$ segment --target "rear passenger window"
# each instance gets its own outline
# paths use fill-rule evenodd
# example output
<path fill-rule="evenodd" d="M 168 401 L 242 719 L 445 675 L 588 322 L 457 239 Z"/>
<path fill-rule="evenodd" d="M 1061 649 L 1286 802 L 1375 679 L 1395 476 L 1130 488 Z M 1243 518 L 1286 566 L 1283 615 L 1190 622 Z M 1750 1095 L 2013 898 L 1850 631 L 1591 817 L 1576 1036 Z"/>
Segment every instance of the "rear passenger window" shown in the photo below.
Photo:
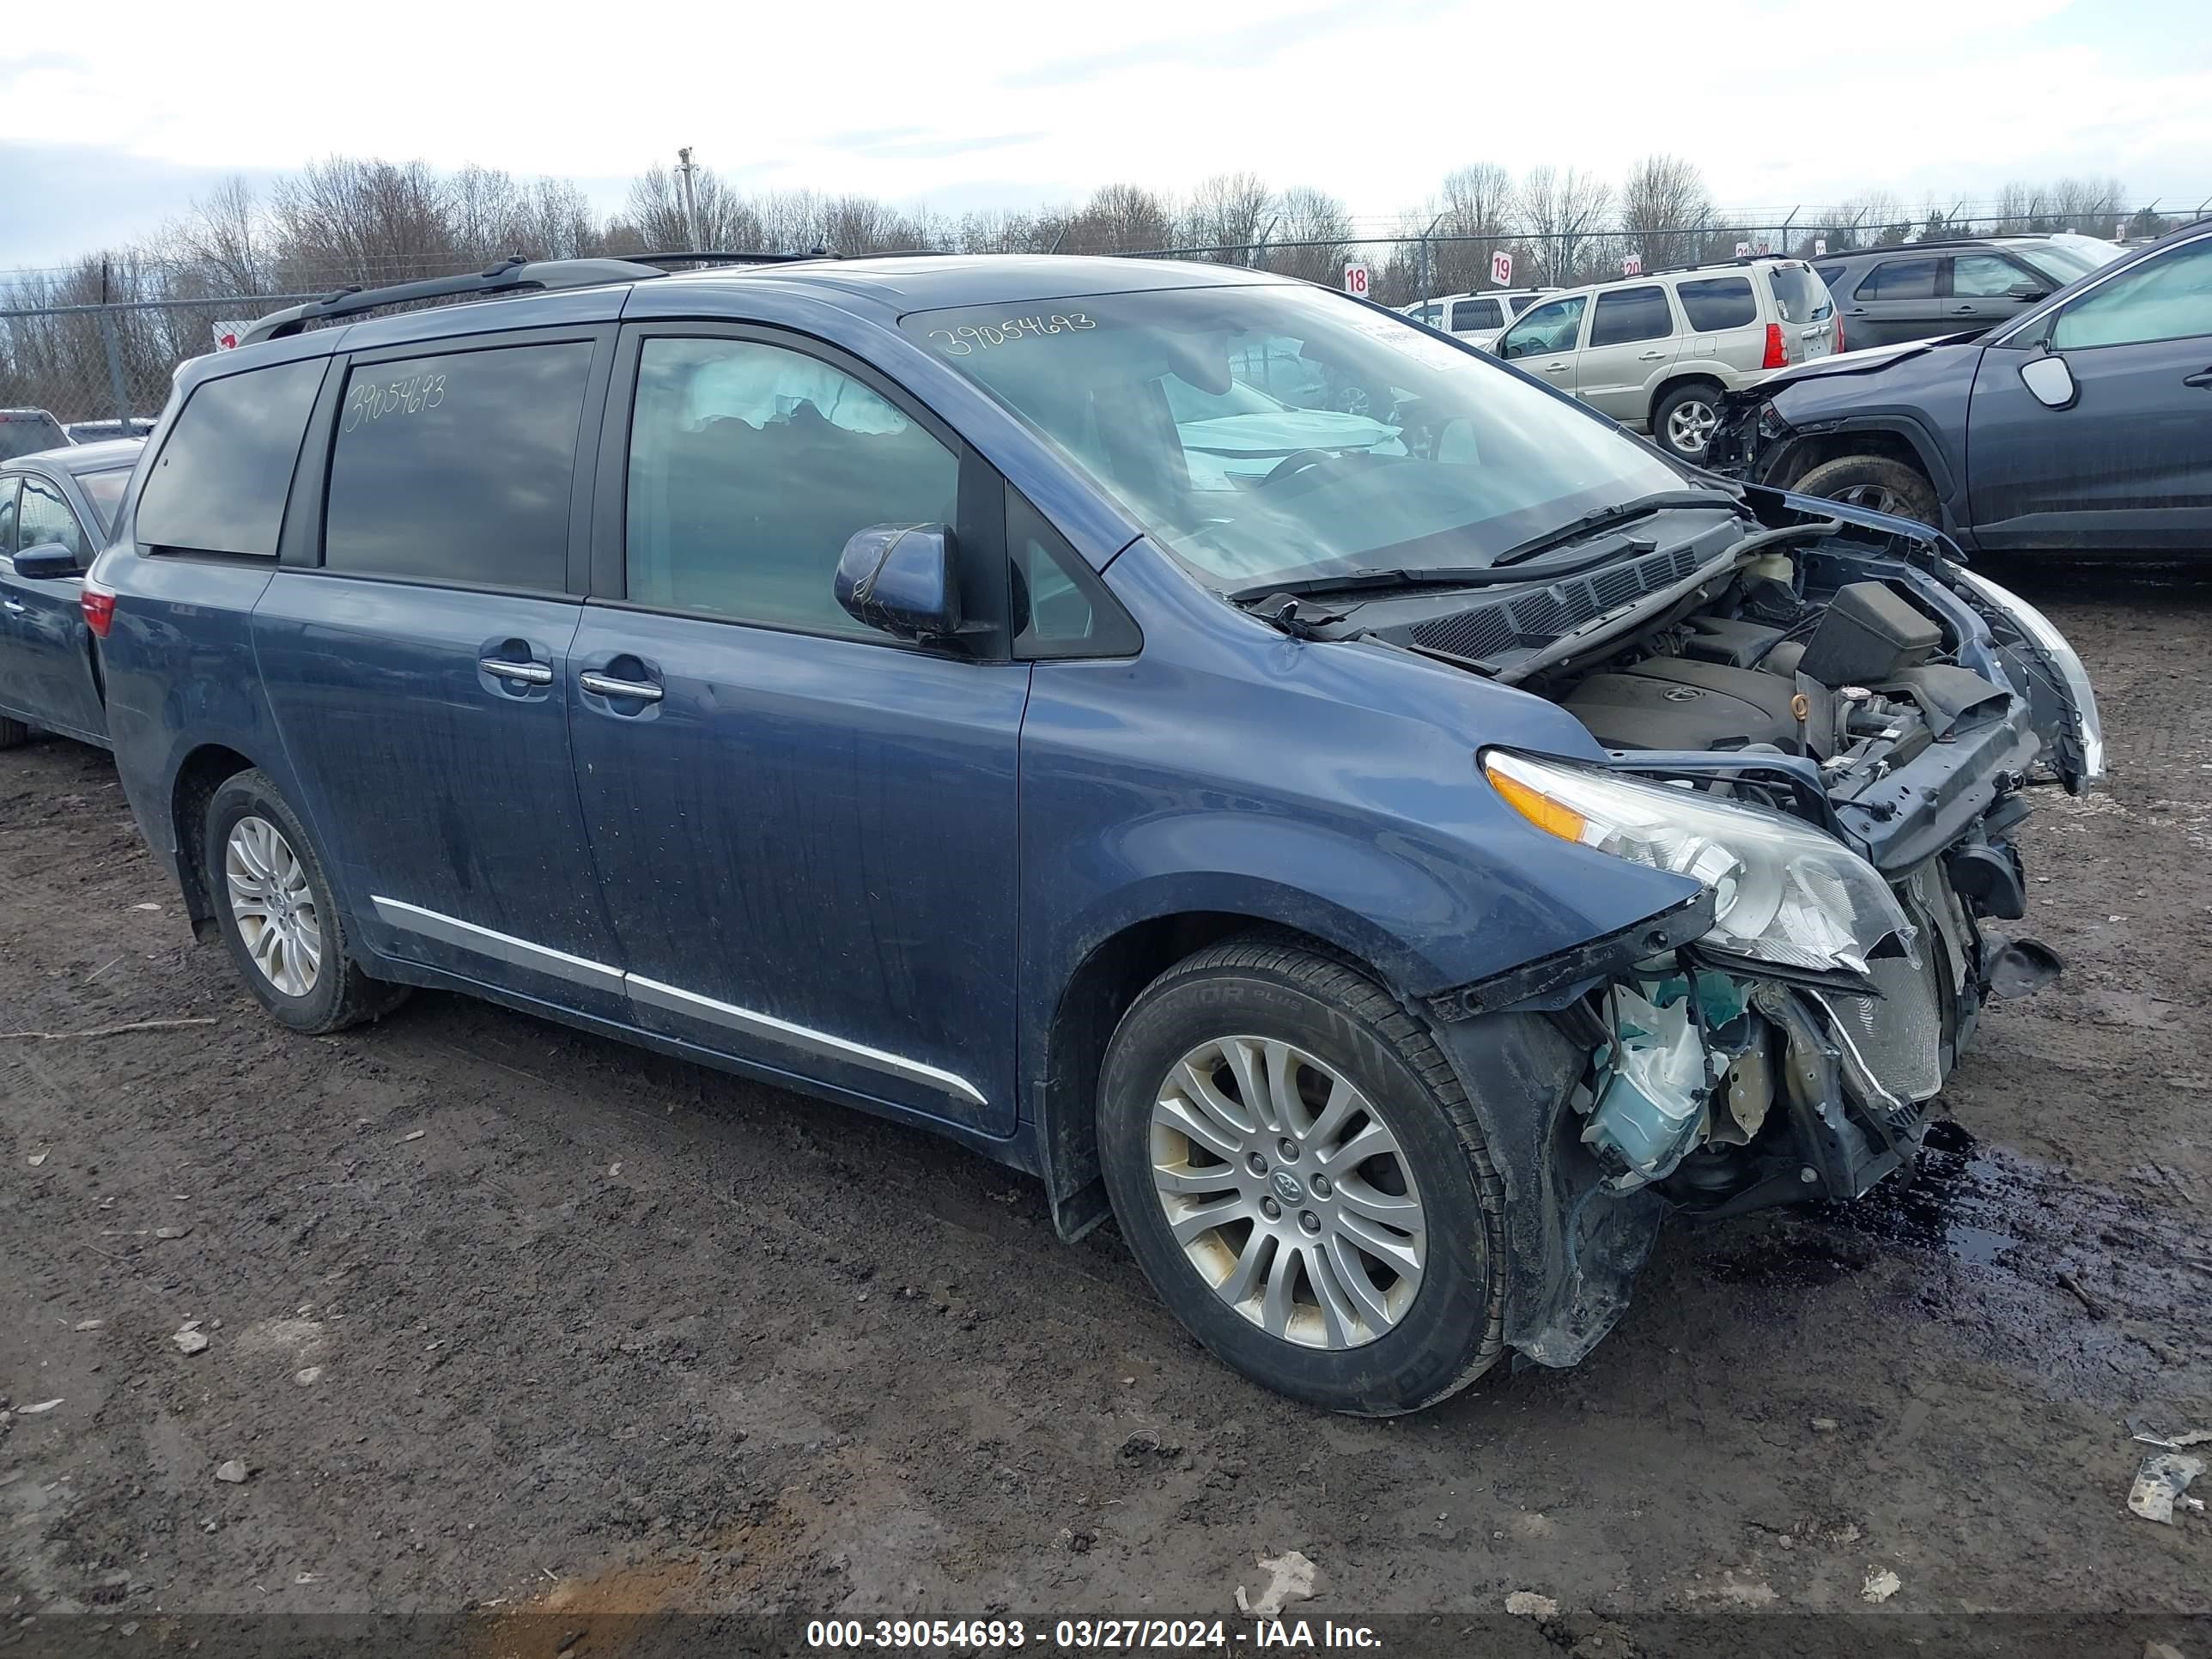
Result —
<path fill-rule="evenodd" d="M 853 619 L 836 601 L 833 577 L 845 544 L 859 530 L 882 524 L 954 524 L 959 468 L 956 453 L 862 382 L 817 358 L 764 343 L 708 338 L 648 338 L 641 348 L 627 484 L 626 595 L 634 602 L 774 626 L 881 641 L 885 636 Z"/>
<path fill-rule="evenodd" d="M 1747 325 L 1756 321 L 1757 313 L 1749 278 L 1743 276 L 1680 282 L 1675 289 L 1691 331 L 1710 332 Z"/>
<path fill-rule="evenodd" d="M 136 539 L 152 547 L 274 557 L 289 485 L 311 408 L 327 367 L 326 359 L 310 359 L 207 380 L 194 390 L 177 417 L 141 495 L 136 517 Z"/>
<path fill-rule="evenodd" d="M 342 402 L 330 469 L 324 564 L 332 571 L 552 592 L 566 589 L 571 493 L 580 412 L 593 349 L 586 341 L 447 353 L 353 367 Z"/>
<path fill-rule="evenodd" d="M 1858 284 L 1853 297 L 1869 301 L 1893 301 L 1931 298 L 1935 296 L 1937 260 L 1930 258 L 1890 260 L 1877 264 Z"/>
<path fill-rule="evenodd" d="M 1450 326 L 1452 331 L 1481 331 L 1502 327 L 1504 321 L 1497 301 L 1486 299 L 1455 301 L 1452 307 Z"/>
<path fill-rule="evenodd" d="M 1589 340 L 1591 348 L 1668 337 L 1674 331 L 1672 316 L 1662 288 L 1650 286 L 1606 293 L 1598 297 Z"/>

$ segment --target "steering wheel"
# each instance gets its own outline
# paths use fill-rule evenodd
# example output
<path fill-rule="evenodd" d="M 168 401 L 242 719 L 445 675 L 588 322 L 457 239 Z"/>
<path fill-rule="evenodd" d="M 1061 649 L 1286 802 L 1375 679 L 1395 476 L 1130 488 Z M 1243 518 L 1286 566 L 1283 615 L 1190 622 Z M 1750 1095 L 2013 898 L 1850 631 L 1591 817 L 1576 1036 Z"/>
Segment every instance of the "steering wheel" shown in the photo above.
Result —
<path fill-rule="evenodd" d="M 1257 488 L 1266 489 L 1285 478 L 1296 476 L 1311 468 L 1338 459 L 1334 453 L 1320 449 L 1308 448 L 1295 452 L 1277 464 L 1261 481 Z"/>

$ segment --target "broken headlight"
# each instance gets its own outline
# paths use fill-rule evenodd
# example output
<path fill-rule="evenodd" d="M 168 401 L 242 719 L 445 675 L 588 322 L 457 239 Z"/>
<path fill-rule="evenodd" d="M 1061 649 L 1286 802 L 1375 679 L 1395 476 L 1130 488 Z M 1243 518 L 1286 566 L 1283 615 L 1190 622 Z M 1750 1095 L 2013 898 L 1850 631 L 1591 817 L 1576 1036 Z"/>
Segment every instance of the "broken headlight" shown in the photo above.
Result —
<path fill-rule="evenodd" d="M 1715 896 L 1716 924 L 1706 938 L 1716 948 L 1785 966 L 1865 973 L 1875 950 L 1893 933 L 1911 939 L 1906 916 L 1877 871 L 1833 838 L 1794 820 L 1763 810 L 1728 803 L 1686 789 L 1620 777 L 1603 769 L 1493 750 L 1481 757 L 1485 774 L 1503 799 L 1537 827 L 1565 839 L 1703 883 Z"/>

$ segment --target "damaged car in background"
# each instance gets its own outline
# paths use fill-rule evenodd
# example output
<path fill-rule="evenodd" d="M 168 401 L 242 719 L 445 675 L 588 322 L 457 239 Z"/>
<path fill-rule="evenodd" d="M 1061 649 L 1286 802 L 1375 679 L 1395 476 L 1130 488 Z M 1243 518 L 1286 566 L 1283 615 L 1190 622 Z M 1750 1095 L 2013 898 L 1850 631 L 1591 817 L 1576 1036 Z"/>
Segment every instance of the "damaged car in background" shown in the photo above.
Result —
<path fill-rule="evenodd" d="M 1507 1355 L 1572 1364 L 1620 1319 L 1662 1219 L 1857 1194 L 1905 1169 L 1989 997 L 2032 992 L 2058 964 L 2027 938 L 2019 830 L 2038 784 L 2080 790 L 2103 765 L 2096 702 L 2075 652 L 2032 606 L 1965 568 L 1941 535 L 1856 507 L 1717 483 L 1509 365 L 1346 296 L 1238 268 L 1091 258 L 845 259 L 672 276 L 613 260 L 503 267 L 439 286 L 500 299 L 331 325 L 422 290 L 344 295 L 263 321 L 246 347 L 189 365 L 87 591 L 123 787 L 204 938 L 220 936 L 275 1019 L 309 1034 L 389 1012 L 408 984 L 455 989 L 933 1128 L 1041 1178 L 1064 1238 L 1112 1218 L 1164 1304 L 1214 1354 L 1263 1384 L 1333 1410 L 1387 1414 L 1443 1399 Z M 450 455 L 477 457 L 434 502 L 385 485 Z M 512 544 L 544 561 L 527 600 L 490 565 Z"/>

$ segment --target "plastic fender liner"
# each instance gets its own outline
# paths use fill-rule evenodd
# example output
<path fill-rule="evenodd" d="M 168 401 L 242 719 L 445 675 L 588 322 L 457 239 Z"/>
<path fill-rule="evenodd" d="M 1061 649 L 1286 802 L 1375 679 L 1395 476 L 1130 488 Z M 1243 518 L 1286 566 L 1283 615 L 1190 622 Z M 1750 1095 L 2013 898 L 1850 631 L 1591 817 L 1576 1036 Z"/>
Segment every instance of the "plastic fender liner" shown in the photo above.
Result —
<path fill-rule="evenodd" d="M 1588 1067 L 1588 1053 L 1540 1013 L 1508 1012 L 1452 1021 L 1433 1028 L 1474 1109 L 1504 1189 L 1504 1339 L 1519 1354 L 1550 1367 L 1577 1364 L 1613 1326 L 1627 1307 L 1632 1281 L 1648 1257 L 1667 1206 L 1652 1188 L 1620 1195 L 1601 1188 L 1606 1171 L 1578 1140 L 1582 1122 L 1571 1101 Z"/>

